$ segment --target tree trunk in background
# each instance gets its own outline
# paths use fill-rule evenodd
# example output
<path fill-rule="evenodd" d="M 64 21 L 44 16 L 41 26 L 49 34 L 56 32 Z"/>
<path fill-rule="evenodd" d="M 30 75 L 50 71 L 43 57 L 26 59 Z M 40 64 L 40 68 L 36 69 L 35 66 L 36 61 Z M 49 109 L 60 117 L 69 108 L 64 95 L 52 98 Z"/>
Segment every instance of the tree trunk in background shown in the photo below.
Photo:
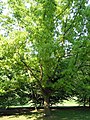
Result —
<path fill-rule="evenodd" d="M 86 97 L 84 97 L 83 101 L 83 105 L 85 108 L 86 104 Z"/>
<path fill-rule="evenodd" d="M 44 110 L 45 116 L 50 116 L 51 112 L 50 114 L 50 109 L 49 100 L 49 96 L 48 95 L 44 95 Z"/>

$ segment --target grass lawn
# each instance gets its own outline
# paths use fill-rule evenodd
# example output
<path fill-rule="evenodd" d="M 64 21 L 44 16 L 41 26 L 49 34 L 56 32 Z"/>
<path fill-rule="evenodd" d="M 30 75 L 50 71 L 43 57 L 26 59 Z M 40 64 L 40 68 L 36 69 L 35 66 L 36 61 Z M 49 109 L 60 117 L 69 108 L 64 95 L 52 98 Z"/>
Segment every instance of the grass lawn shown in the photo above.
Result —
<path fill-rule="evenodd" d="M 43 110 L 39 110 L 38 112 L 34 111 L 29 111 L 31 112 L 20 114 L 22 115 L 18 114 L 6 116 L 0 116 L 0 120 L 90 120 L 90 109 L 88 108 L 89 109 L 85 108 L 86 109 L 78 108 L 61 108 L 59 109 L 55 110 L 57 109 L 52 109 L 51 116 L 46 118 L 47 117 L 43 117 Z"/>

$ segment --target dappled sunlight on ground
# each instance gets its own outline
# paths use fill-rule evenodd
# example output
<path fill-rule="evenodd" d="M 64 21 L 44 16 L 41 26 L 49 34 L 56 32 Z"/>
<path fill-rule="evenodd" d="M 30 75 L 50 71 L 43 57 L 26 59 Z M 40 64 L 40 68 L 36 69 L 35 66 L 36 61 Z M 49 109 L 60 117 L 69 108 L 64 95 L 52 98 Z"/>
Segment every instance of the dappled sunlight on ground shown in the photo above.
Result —
<path fill-rule="evenodd" d="M 71 108 L 64 108 L 56 109 L 52 109 L 51 116 L 47 117 L 44 117 L 43 114 L 43 109 L 41 109 L 37 111 L 34 110 L 27 113 L 21 114 L 22 115 L 18 114 L 6 116 L 2 116 L 1 115 L 0 120 L 90 120 L 90 108 L 84 108 L 86 109 L 82 108 L 73 108 L 69 107 Z"/>
<path fill-rule="evenodd" d="M 22 115 L 18 114 L 18 113 L 14 115 L 4 116 L 0 116 L 0 120 L 40 120 L 38 119 L 42 118 L 43 115 L 42 110 L 37 111 L 35 110 L 31 111 L 29 112 L 31 113 L 23 113 Z"/>
<path fill-rule="evenodd" d="M 27 120 L 27 118 L 26 117 L 22 115 L 23 116 L 17 116 L 19 117 L 13 116 L 7 116 L 1 117 L 1 120 Z"/>

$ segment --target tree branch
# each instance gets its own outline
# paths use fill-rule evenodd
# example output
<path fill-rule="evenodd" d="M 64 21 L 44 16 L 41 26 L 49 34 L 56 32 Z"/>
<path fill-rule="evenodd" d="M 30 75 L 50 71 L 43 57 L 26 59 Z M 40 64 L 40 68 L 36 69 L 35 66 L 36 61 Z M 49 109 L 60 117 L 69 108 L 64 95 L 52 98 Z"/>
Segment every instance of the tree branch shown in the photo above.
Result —
<path fill-rule="evenodd" d="M 39 68 L 40 66 L 40 80 L 42 80 L 43 76 L 43 70 L 41 62 Z"/>

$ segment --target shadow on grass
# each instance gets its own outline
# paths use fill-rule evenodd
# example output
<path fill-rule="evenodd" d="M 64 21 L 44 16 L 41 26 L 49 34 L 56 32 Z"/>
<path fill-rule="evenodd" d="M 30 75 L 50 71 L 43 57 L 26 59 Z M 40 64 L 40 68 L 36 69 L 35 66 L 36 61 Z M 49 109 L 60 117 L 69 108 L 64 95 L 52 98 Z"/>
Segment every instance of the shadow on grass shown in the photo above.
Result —
<path fill-rule="evenodd" d="M 47 117 L 44 117 L 42 113 L 41 111 L 41 115 L 39 112 L 37 117 L 36 120 L 90 120 L 90 109 L 88 108 L 61 108 L 59 109 L 52 109 L 51 112 L 51 116 Z"/>
<path fill-rule="evenodd" d="M 90 120 L 90 108 L 74 108 L 68 107 L 70 108 L 61 108 L 55 109 L 57 108 L 51 109 L 51 116 L 47 117 L 44 117 L 43 114 L 43 109 L 37 111 L 29 109 L 15 109 L 11 111 L 12 110 L 6 110 L 6 114 L 5 113 L 5 111 L 3 111 L 1 112 L 0 110 L 0 117 L 6 116 L 4 115 L 8 116 L 10 119 L 11 120 L 13 118 L 18 118 L 22 115 L 28 120 Z"/>

